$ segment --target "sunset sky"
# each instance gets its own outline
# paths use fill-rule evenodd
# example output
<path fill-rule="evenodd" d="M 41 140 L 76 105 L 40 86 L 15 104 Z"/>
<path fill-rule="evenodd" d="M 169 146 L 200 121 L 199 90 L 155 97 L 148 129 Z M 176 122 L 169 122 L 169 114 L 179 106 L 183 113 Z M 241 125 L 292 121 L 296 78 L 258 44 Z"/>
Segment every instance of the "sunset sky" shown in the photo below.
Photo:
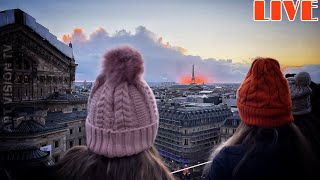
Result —
<path fill-rule="evenodd" d="M 258 56 L 268 56 L 278 59 L 283 66 L 299 66 L 311 64 L 320 64 L 320 22 L 301 22 L 298 17 L 295 22 L 289 22 L 284 15 L 282 22 L 253 22 L 253 0 L 134 0 L 119 1 L 99 0 L 92 1 L 82 0 L 41 0 L 37 1 L 33 0 L 0 0 L 0 10 L 19 8 L 36 18 L 38 22 L 47 28 L 60 39 L 65 35 L 71 36 L 79 31 L 84 41 L 89 41 L 92 35 L 99 29 L 111 37 L 120 34 L 122 30 L 135 36 L 136 28 L 141 26 L 153 33 L 162 44 L 174 47 L 186 55 L 198 56 L 202 59 L 232 59 L 232 63 L 250 63 L 251 59 Z M 320 17 L 320 11 L 318 7 L 313 13 L 313 17 Z"/>

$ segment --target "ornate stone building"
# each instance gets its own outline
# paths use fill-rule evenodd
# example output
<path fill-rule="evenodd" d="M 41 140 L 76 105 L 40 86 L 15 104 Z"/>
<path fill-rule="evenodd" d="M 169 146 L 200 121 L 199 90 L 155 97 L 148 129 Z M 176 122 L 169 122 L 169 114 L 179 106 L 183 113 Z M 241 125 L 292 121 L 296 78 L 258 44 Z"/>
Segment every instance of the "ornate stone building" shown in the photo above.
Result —
<path fill-rule="evenodd" d="M 1 48 L 0 67 L 0 149 L 17 144 L 24 144 L 38 147 L 51 145 L 53 158 L 56 162 L 62 153 L 72 146 L 85 143 L 84 123 L 86 114 L 86 107 L 87 97 L 83 95 L 74 93 L 72 91 L 74 85 L 76 64 L 73 55 L 71 42 L 68 46 L 58 40 L 48 29 L 37 23 L 35 19 L 26 13 L 18 9 L 13 9 L 0 12 L 0 44 Z"/>

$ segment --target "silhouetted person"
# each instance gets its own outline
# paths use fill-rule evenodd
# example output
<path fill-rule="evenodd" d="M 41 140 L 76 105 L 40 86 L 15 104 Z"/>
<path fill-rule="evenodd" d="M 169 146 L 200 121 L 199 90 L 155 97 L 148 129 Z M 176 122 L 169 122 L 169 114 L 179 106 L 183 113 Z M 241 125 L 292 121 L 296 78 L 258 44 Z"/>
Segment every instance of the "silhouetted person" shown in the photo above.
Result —
<path fill-rule="evenodd" d="M 319 154 L 320 150 L 320 133 L 318 130 L 318 124 L 317 120 L 312 112 L 312 105 L 311 100 L 312 90 L 309 86 L 311 83 L 311 78 L 308 72 L 299 72 L 294 78 L 293 84 L 288 77 L 288 80 L 290 89 L 292 104 L 292 111 L 294 118 L 295 124 L 299 127 L 302 132 L 311 143 L 316 152 Z"/>

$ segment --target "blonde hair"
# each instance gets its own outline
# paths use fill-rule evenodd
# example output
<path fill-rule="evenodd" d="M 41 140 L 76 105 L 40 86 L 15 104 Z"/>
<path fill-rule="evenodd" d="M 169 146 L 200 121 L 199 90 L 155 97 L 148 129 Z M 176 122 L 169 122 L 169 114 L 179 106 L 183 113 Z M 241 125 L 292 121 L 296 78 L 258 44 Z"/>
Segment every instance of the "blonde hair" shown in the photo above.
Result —
<path fill-rule="evenodd" d="M 110 158 L 100 155 L 98 155 L 89 150 L 86 146 L 76 146 L 68 151 L 62 160 L 59 161 L 55 166 L 59 179 L 67 179 L 84 180 L 115 179 L 119 180 L 134 179 L 143 179 L 166 180 L 173 180 L 174 178 L 171 174 L 168 169 L 163 163 L 158 153 L 154 147 L 135 155 L 123 157 Z"/>

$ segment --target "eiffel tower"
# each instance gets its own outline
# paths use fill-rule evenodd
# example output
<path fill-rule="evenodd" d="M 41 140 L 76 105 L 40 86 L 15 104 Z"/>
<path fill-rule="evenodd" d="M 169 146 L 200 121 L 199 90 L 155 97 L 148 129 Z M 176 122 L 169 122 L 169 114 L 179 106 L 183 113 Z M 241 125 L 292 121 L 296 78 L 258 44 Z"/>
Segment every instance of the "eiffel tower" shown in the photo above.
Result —
<path fill-rule="evenodd" d="M 194 64 L 192 67 L 192 75 L 191 84 L 196 84 L 195 80 L 194 69 Z"/>

